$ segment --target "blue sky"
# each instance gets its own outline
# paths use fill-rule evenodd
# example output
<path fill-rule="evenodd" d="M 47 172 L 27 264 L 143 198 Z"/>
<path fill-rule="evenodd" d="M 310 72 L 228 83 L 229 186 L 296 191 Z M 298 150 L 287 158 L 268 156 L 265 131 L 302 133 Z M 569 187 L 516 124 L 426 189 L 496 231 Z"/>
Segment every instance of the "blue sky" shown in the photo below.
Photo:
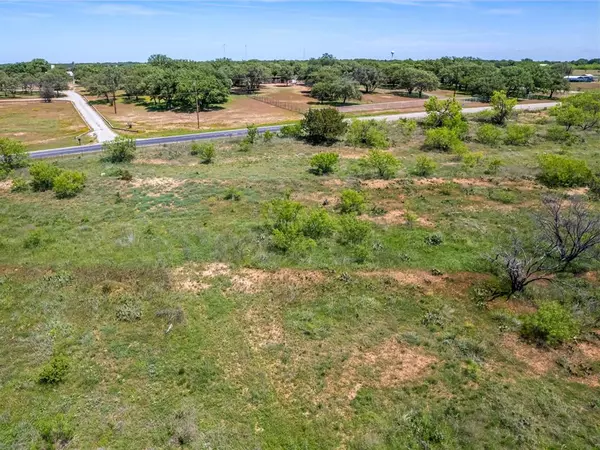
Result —
<path fill-rule="evenodd" d="M 600 57 L 600 0 L 537 1 L 439 0 L 338 0 L 332 1 L 292 0 L 189 0 L 185 1 L 67 0 L 0 0 L 0 62 L 16 62 L 41 57 L 53 62 L 144 61 L 152 53 L 163 53 L 175 58 L 206 60 L 226 56 L 233 59 L 247 58 L 270 59 L 295 59 L 317 57 L 326 51 L 340 58 L 388 58 L 392 49 L 397 58 L 434 58 L 442 56 L 475 56 L 485 58 L 575 59 Z"/>

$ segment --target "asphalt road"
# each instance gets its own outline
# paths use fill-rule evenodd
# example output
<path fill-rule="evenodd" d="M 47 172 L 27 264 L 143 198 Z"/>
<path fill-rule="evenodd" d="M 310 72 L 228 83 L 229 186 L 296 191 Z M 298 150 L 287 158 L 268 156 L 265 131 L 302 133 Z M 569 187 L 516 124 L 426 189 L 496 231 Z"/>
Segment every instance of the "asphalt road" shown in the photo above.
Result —
<path fill-rule="evenodd" d="M 142 139 L 137 139 L 136 143 L 138 147 L 150 146 L 171 143 L 218 139 L 236 137 L 244 137 L 247 133 L 247 129 L 238 129 L 234 130 L 207 132 L 196 134 L 192 134 Z M 29 155 L 33 158 L 44 158 L 73 155 L 77 155 L 101 151 L 103 144 L 91 144 L 75 147 L 71 147 L 29 152 Z M 403 118 L 408 118 L 417 119 L 426 117 L 427 112 L 410 113 L 387 115 L 368 117 L 360 117 L 359 120 L 369 120 L 369 119 L 394 121 Z M 548 102 L 546 103 L 541 103 L 517 105 L 515 109 L 522 110 L 539 110 L 548 108 L 556 105 L 556 102 Z M 463 108 L 464 114 L 469 114 L 476 113 L 491 109 L 490 107 Z M 278 132 L 282 126 L 273 126 L 259 127 L 259 132 L 269 131 Z"/>

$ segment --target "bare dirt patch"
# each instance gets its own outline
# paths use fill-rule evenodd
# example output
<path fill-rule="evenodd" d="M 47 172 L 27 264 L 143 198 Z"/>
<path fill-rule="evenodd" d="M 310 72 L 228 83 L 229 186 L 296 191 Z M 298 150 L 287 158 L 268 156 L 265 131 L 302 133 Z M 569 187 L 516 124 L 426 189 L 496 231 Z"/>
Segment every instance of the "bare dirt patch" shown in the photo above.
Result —
<path fill-rule="evenodd" d="M 363 220 L 367 220 L 374 223 L 381 225 L 392 225 L 407 224 L 409 223 L 406 217 L 406 210 L 390 210 L 384 214 L 377 216 L 361 215 L 359 218 Z M 431 228 L 435 227 L 434 223 L 428 219 L 423 217 L 419 217 L 415 220 L 417 224 L 424 227 Z"/>
<path fill-rule="evenodd" d="M 503 338 L 501 345 L 514 355 L 515 357 L 526 365 L 530 373 L 536 376 L 542 376 L 556 366 L 556 360 L 559 355 L 556 350 L 539 348 L 527 343 L 523 341 L 517 336 L 513 334 L 506 334 Z"/>
<path fill-rule="evenodd" d="M 361 387 L 366 386 L 377 388 L 389 388 L 423 378 L 427 373 L 429 367 L 438 360 L 433 356 L 422 353 L 419 349 L 400 343 L 394 338 L 390 338 L 377 346 L 366 351 L 358 349 L 344 362 L 340 372 L 332 373 L 326 378 L 326 384 L 319 400 L 329 400 L 340 399 L 344 401 L 350 401 L 354 399 Z"/>
<path fill-rule="evenodd" d="M 284 286 L 298 286 L 302 285 L 320 283 L 325 280 L 325 276 L 319 271 L 308 271 L 288 269 L 283 269 L 271 272 L 257 269 L 242 269 L 232 276 L 232 289 L 244 293 L 256 293 L 268 287 Z"/>
<path fill-rule="evenodd" d="M 174 160 L 168 160 L 155 158 L 153 159 L 136 159 L 134 164 L 155 165 L 177 165 L 181 164 L 178 161 Z"/>
<path fill-rule="evenodd" d="M 252 347 L 256 350 L 267 346 L 280 344 L 284 342 L 284 331 L 281 319 L 276 314 L 271 311 L 265 310 L 249 309 L 244 316 L 245 328 Z"/>
<path fill-rule="evenodd" d="M 10 180 L 6 180 L 4 181 L 0 181 L 0 191 L 10 191 L 10 190 L 12 186 L 12 181 Z"/>
<path fill-rule="evenodd" d="M 387 189 L 398 184 L 401 181 L 397 179 L 386 180 L 380 179 L 375 179 L 373 180 L 365 180 L 361 181 L 361 186 L 368 189 Z"/>
<path fill-rule="evenodd" d="M 197 293 L 210 288 L 210 285 L 203 280 L 201 276 L 201 267 L 195 264 L 188 264 L 188 265 L 176 268 L 171 271 L 169 275 L 169 281 L 174 290 L 184 292 L 190 292 Z"/>
<path fill-rule="evenodd" d="M 180 180 L 172 178 L 162 177 L 155 178 L 149 178 L 135 179 L 130 182 L 130 186 L 137 188 L 145 187 L 154 188 L 158 188 L 162 192 L 169 192 L 185 184 L 186 180 Z"/>

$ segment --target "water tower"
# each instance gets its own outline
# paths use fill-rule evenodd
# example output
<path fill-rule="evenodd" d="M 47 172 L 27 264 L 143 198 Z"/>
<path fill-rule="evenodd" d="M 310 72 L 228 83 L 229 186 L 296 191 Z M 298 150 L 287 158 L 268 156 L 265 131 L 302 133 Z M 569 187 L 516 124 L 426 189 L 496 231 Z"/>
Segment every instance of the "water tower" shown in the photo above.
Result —
<path fill-rule="evenodd" d="M 393 61 L 394 57 L 395 51 L 392 50 L 391 53 L 391 58 Z"/>

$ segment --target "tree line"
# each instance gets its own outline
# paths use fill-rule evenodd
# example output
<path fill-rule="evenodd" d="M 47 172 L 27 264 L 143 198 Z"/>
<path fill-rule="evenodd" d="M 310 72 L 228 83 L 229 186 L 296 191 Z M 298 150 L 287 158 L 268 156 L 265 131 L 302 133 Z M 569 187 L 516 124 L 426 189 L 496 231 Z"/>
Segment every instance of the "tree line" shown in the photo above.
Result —
<path fill-rule="evenodd" d="M 68 89 L 69 77 L 64 69 L 52 69 L 50 64 L 46 61 L 42 59 L 35 59 L 29 62 L 24 62 L 0 66 L 0 91 L 7 97 L 14 97 L 19 93 L 23 93 L 31 95 L 35 92 L 39 92 L 40 96 L 46 101 L 51 101 L 52 98 L 59 96 L 61 91 Z"/>

